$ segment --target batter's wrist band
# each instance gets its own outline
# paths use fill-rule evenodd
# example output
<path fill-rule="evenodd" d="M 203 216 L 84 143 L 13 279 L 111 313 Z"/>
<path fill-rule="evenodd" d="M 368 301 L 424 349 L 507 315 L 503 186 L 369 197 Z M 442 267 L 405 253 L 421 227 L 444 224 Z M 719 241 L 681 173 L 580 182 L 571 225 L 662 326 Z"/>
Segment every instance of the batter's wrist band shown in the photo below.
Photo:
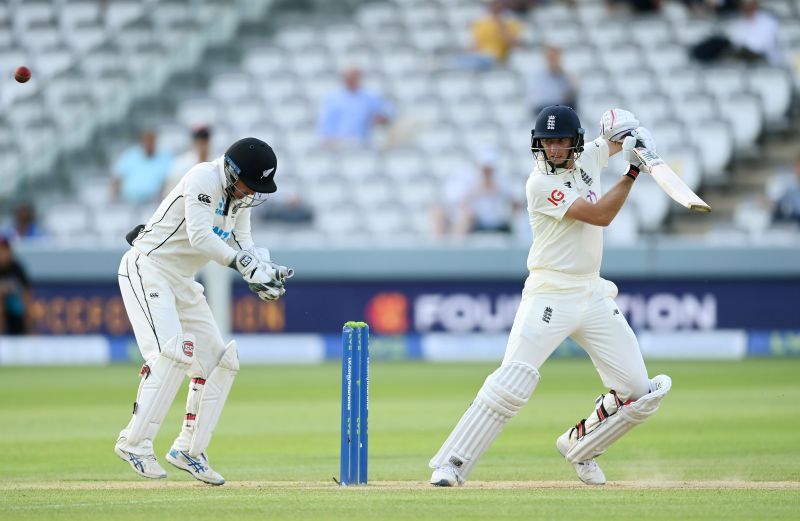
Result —
<path fill-rule="evenodd" d="M 625 175 L 629 177 L 635 181 L 639 175 L 640 171 L 639 167 L 636 166 L 630 163 L 628 172 Z"/>

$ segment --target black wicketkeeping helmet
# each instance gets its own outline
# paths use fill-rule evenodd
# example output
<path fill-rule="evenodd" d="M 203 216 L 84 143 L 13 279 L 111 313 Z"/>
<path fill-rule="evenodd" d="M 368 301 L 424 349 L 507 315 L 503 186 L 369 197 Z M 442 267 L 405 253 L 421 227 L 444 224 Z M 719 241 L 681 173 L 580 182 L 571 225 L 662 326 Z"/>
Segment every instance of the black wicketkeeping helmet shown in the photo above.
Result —
<path fill-rule="evenodd" d="M 534 128 L 531 132 L 531 151 L 536 159 L 542 158 L 547 159 L 541 140 L 546 139 L 573 138 L 573 143 L 574 159 L 578 158 L 584 147 L 584 139 L 585 131 L 582 127 L 577 113 L 569 106 L 556 105 L 543 108 L 536 119 Z M 547 160 L 552 169 L 555 172 L 555 166 Z"/>
<path fill-rule="evenodd" d="M 266 143 L 254 137 L 248 137 L 235 142 L 227 150 L 224 155 L 226 175 L 231 186 L 240 178 L 247 187 L 256 192 L 264 194 L 273 193 L 278 189 L 274 179 L 277 167 L 277 160 L 273 149 Z"/>

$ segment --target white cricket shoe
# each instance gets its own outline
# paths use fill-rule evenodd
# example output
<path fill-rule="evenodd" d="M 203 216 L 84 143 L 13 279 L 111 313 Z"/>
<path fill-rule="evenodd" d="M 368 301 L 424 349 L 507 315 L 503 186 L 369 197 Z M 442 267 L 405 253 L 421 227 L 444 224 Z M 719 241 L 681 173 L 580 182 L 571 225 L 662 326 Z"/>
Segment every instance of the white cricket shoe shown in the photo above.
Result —
<path fill-rule="evenodd" d="M 177 468 L 186 471 L 196 479 L 212 485 L 221 485 L 225 483 L 225 479 L 211 468 L 204 453 L 197 457 L 192 457 L 187 451 L 179 451 L 173 448 L 167 453 L 166 458 L 168 462 Z"/>
<path fill-rule="evenodd" d="M 431 485 L 442 487 L 451 487 L 457 485 L 462 485 L 464 482 L 454 467 L 445 465 L 434 469 L 430 481 Z"/>
<path fill-rule="evenodd" d="M 590 485 L 603 485 L 607 482 L 603 472 L 597 464 L 594 458 L 589 460 L 572 464 L 580 480 L 584 483 Z M 569 435 L 570 431 L 568 430 L 557 439 L 556 446 L 561 455 L 565 457 L 570 447 Z"/>
<path fill-rule="evenodd" d="M 115 452 L 119 458 L 129 463 L 136 473 L 143 477 L 153 479 L 159 479 L 166 478 L 167 474 L 165 470 L 160 466 L 154 454 L 140 455 L 127 451 L 115 445 Z"/>

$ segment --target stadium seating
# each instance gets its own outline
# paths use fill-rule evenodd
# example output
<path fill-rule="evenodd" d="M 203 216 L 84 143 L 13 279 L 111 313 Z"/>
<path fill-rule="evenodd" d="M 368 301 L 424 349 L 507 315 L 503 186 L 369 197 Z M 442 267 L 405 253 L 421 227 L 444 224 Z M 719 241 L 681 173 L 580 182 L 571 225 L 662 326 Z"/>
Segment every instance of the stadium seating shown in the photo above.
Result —
<path fill-rule="evenodd" d="M 578 109 L 590 140 L 597 135 L 596 123 L 602 111 L 611 106 L 629 107 L 651 128 L 666 158 L 693 188 L 723 183 L 733 158 L 752 153 L 762 133 L 781 126 L 800 83 L 800 68 L 725 66 L 705 70 L 689 62 L 688 47 L 723 26 L 724 22 L 692 17 L 681 2 L 666 1 L 661 15 L 630 20 L 626 15 L 610 14 L 601 0 L 581 0 L 573 9 L 556 2 L 534 8 L 523 21 L 525 47 L 513 51 L 507 67 L 482 73 L 440 70 L 448 57 L 469 45 L 469 24 L 484 12 L 480 0 L 431 0 L 424 2 L 397 0 L 363 3 L 350 17 L 324 23 L 284 25 L 259 45 L 241 46 L 242 59 L 225 70 L 209 70 L 208 90 L 182 96 L 173 121 L 159 127 L 161 144 L 178 153 L 187 146 L 186 126 L 202 123 L 214 125 L 221 143 L 252 133 L 269 141 L 278 149 L 280 160 L 307 190 L 307 199 L 318 209 L 312 236 L 424 232 L 425 206 L 435 201 L 452 169 L 468 168 L 478 151 L 490 144 L 502 154 L 506 175 L 521 194 L 530 165 L 528 138 L 532 120 L 525 97 L 531 72 L 543 66 L 542 44 L 562 46 L 564 67 L 580 81 Z M 13 24 L 14 42 L 0 42 L 0 71 L 24 62 L 36 66 L 35 96 L 17 99 L 5 92 L 0 112 L 23 137 L 49 126 L 66 136 L 70 122 L 84 118 L 97 106 L 104 107 L 105 122 L 122 116 L 133 98 L 147 92 L 144 85 L 129 83 L 152 67 L 155 78 L 166 80 L 165 69 L 176 62 L 164 58 L 178 46 L 183 35 L 204 33 L 197 29 L 212 21 L 226 4 L 198 0 L 199 10 L 188 10 L 182 1 L 115 1 L 101 14 L 97 2 L 81 0 L 15 0 L 0 9 L 0 25 Z M 323 151 L 314 133 L 320 100 L 339 85 L 338 72 L 347 65 L 357 65 L 365 71 L 365 82 L 393 100 L 399 119 L 411 129 L 399 141 L 399 148 L 385 149 L 390 132 L 379 134 L 374 147 L 336 153 Z M 640 201 L 622 215 L 618 243 L 637 239 L 639 231 L 657 231 L 672 208 L 661 194 L 643 181 Z M 781 42 L 789 63 L 800 58 L 800 7 L 795 0 L 772 0 L 764 3 L 781 17 Z M 0 165 L 12 163 L 25 148 L 15 149 L 14 138 L 0 134 Z M 415 223 L 397 217 L 414 213 Z M 93 79 L 88 91 L 80 76 Z M 89 126 L 78 136 L 88 140 Z M 14 120 L 7 116 L 13 102 Z"/>

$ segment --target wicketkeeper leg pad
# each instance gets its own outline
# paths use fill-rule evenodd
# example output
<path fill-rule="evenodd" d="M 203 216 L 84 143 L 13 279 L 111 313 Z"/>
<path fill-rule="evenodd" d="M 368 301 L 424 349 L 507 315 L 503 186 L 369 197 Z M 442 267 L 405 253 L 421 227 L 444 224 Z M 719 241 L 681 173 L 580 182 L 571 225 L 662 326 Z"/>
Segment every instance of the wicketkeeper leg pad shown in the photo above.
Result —
<path fill-rule="evenodd" d="M 474 400 L 439 451 L 431 460 L 429 464 L 431 468 L 449 465 L 457 470 L 459 481 L 463 483 L 480 457 L 490 446 L 502 430 L 509 419 L 516 415 L 532 394 L 540 378 L 538 370 L 531 365 L 523 362 L 514 361 L 501 366 L 488 377 Z"/>
<path fill-rule="evenodd" d="M 180 385 L 193 360 L 193 340 L 190 335 L 178 335 L 163 344 L 160 352 L 147 361 L 141 371 L 141 380 L 134 408 L 134 416 L 126 429 L 122 434 L 124 440 L 120 440 L 120 447 L 135 453 L 145 445 L 152 447 L 152 441 L 158 432 L 161 424 L 174 399 Z"/>
<path fill-rule="evenodd" d="M 658 410 L 661 401 L 671 388 L 671 378 L 665 375 L 658 375 L 651 380 L 651 391 L 637 400 L 629 403 L 622 404 L 613 392 L 600 397 L 597 402 L 597 407 L 590 417 L 578 423 L 570 432 L 570 440 L 573 444 L 566 454 L 566 458 L 571 464 L 589 460 L 602 454 L 617 440 L 637 425 L 643 422 Z"/>
<path fill-rule="evenodd" d="M 191 440 L 195 431 L 196 419 L 198 412 L 202 395 L 205 387 L 206 379 L 201 377 L 191 377 L 189 384 L 186 405 L 186 411 L 181 431 L 171 447 L 179 451 L 188 451 Z"/>
<path fill-rule="evenodd" d="M 231 341 L 226 347 L 218 364 L 211 372 L 205 383 L 200 400 L 194 425 L 194 429 L 188 451 L 193 457 L 199 457 L 207 448 L 235 378 L 239 370 L 239 365 L 237 345 L 235 341 Z"/>

